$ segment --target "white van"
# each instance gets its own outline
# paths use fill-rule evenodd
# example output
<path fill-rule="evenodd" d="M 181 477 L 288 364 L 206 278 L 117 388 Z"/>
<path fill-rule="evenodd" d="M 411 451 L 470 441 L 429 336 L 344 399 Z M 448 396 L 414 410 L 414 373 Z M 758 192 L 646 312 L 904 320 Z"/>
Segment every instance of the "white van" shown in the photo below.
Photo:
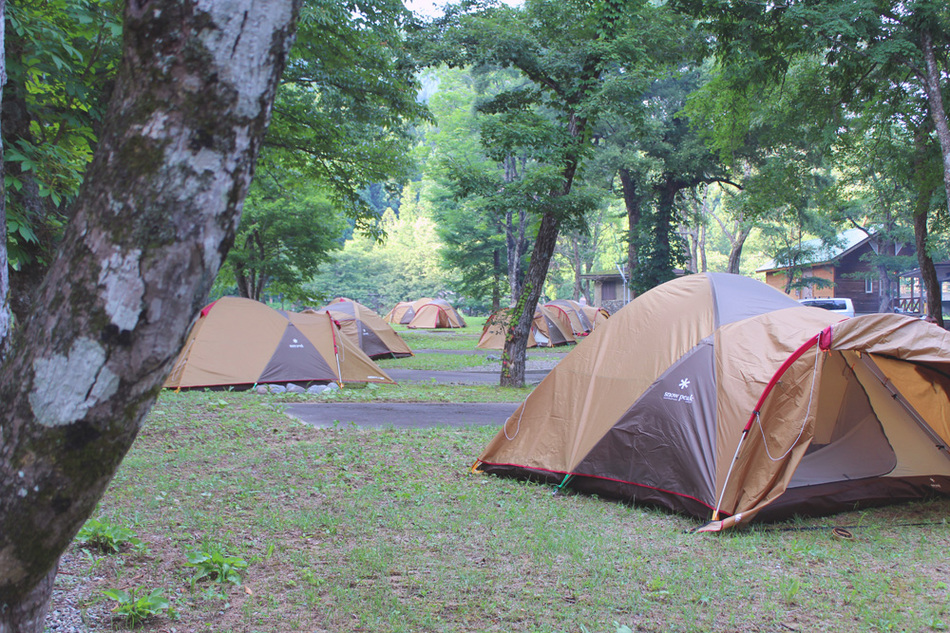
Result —
<path fill-rule="evenodd" d="M 848 317 L 855 317 L 854 308 L 851 298 L 810 298 L 808 299 L 800 299 L 798 302 L 804 305 L 821 308 L 834 312 L 842 314 Z"/>

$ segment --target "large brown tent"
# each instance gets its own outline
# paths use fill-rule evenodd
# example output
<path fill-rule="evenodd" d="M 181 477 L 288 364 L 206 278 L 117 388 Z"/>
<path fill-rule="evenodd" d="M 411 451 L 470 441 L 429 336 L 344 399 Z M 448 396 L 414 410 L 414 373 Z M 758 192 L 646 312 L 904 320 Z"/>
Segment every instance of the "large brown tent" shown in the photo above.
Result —
<path fill-rule="evenodd" d="M 169 388 L 244 387 L 266 383 L 394 383 L 392 379 L 346 337 L 342 335 L 329 314 L 280 312 L 254 300 L 232 297 L 225 297 L 205 307 L 201 312 L 164 386 Z"/>
<path fill-rule="evenodd" d="M 501 475 L 536 477 L 588 492 L 658 505 L 712 521 L 703 529 L 716 530 L 758 518 L 778 518 L 795 514 L 820 514 L 950 491 L 950 333 L 916 318 L 892 314 L 868 315 L 842 320 L 839 314 L 803 306 L 758 281 L 732 274 L 687 275 L 643 294 L 615 314 L 574 349 L 532 393 L 480 455 L 478 468 Z"/>
<path fill-rule="evenodd" d="M 337 298 L 321 308 L 316 312 L 327 312 L 336 321 L 344 335 L 357 344 L 366 355 L 373 359 L 385 357 L 399 358 L 413 355 L 411 350 L 395 330 L 376 313 L 358 302 L 345 298 Z"/>
<path fill-rule="evenodd" d="M 414 315 L 407 324 L 407 328 L 418 329 L 461 328 L 467 327 L 465 321 L 457 312 L 452 305 L 442 299 L 431 299 L 422 304 L 422 300 L 413 304 Z"/>

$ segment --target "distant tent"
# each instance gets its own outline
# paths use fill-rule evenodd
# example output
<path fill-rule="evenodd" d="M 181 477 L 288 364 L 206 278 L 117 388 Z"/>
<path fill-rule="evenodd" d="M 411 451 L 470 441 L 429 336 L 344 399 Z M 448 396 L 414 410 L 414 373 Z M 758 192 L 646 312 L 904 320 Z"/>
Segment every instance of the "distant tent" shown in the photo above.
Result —
<path fill-rule="evenodd" d="M 411 320 L 407 323 L 407 327 L 415 329 L 460 328 L 466 327 L 465 321 L 447 301 L 440 299 L 431 299 L 422 304 L 422 300 L 413 304 L 414 315 Z"/>
<path fill-rule="evenodd" d="M 592 326 L 592 329 L 595 329 L 606 321 L 610 315 L 608 311 L 603 308 L 599 308 L 588 305 L 580 305 L 581 309 L 587 317 Z"/>
<path fill-rule="evenodd" d="M 384 318 L 387 323 L 407 325 L 414 317 L 418 308 L 432 301 L 432 298 L 423 298 L 418 300 L 410 302 L 398 302 L 396 305 Z"/>
<path fill-rule="evenodd" d="M 486 349 L 504 349 L 505 339 L 510 317 L 510 309 L 504 309 L 496 312 L 489 316 L 483 328 L 482 334 L 476 346 L 477 348 Z M 536 327 L 532 325 L 529 335 L 527 346 L 529 348 L 538 346 L 535 336 L 536 332 Z"/>
<path fill-rule="evenodd" d="M 777 519 L 795 514 L 821 514 L 950 492 L 950 333 L 918 319 L 896 314 L 874 314 L 847 319 L 828 311 L 804 306 L 759 281 L 721 272 L 680 277 L 640 295 L 587 337 L 534 390 L 479 456 L 478 468 L 490 473 L 558 482 L 584 492 L 666 507 L 711 521 L 703 530 L 719 530 L 757 518 Z"/>
<path fill-rule="evenodd" d="M 321 308 L 316 312 L 328 312 L 337 323 L 344 335 L 354 342 L 371 358 L 391 357 L 395 358 L 412 356 L 412 351 L 399 335 L 376 313 L 367 307 L 355 301 L 344 298 L 337 298 Z"/>
<path fill-rule="evenodd" d="M 572 334 L 570 322 L 565 314 L 560 310 L 539 306 L 535 313 L 528 339 L 527 347 L 551 347 L 577 342 Z M 484 349 L 504 349 L 505 331 L 507 327 L 506 320 L 510 311 L 505 309 L 491 315 L 486 322 L 477 347 Z"/>
<path fill-rule="evenodd" d="M 275 310 L 262 303 L 245 298 L 225 297 L 202 309 L 164 386 L 168 388 L 245 387 L 263 383 L 357 383 L 361 382 L 394 383 L 392 379 L 346 337 L 342 335 L 328 314 L 300 314 Z"/>
<path fill-rule="evenodd" d="M 540 346 L 550 347 L 576 343 L 570 320 L 567 314 L 562 310 L 545 306 L 539 306 L 535 312 L 533 322 L 533 327 L 535 331 L 535 338 Z"/>
<path fill-rule="evenodd" d="M 579 303 L 572 300 L 555 300 L 543 305 L 547 308 L 561 311 L 569 319 L 574 336 L 583 336 L 590 333 L 593 329 L 593 325 Z"/>

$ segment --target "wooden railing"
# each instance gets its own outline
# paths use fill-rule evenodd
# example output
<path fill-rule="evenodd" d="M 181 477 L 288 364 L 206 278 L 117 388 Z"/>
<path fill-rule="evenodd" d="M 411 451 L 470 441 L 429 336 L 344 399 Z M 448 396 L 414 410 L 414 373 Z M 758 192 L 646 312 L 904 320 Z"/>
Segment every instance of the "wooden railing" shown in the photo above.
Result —
<path fill-rule="evenodd" d="M 905 298 L 897 299 L 897 305 L 900 310 L 906 312 L 917 313 L 919 314 L 923 312 L 923 308 L 922 299 L 919 297 Z"/>

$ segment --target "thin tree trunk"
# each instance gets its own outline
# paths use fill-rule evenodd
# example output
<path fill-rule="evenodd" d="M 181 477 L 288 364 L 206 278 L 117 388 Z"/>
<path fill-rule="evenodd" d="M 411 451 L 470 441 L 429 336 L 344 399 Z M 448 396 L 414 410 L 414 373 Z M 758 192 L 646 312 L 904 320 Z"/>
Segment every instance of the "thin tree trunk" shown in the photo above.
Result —
<path fill-rule="evenodd" d="M 633 278 L 633 273 L 638 261 L 638 241 L 636 237 L 642 215 L 642 199 L 635 182 L 629 170 L 622 168 L 618 172 L 620 180 L 628 223 L 627 276 L 628 280 Z"/>
<path fill-rule="evenodd" d="M 512 312 L 516 318 L 507 332 L 502 361 L 502 368 L 500 386 L 523 387 L 525 382 L 525 354 L 532 321 L 555 247 L 559 230 L 559 222 L 553 214 L 547 212 L 542 218 L 522 291 Z"/>
<path fill-rule="evenodd" d="M 46 595 L 40 585 L 52 578 L 58 559 L 98 503 L 156 397 L 234 239 L 237 223 L 269 117 L 277 84 L 291 40 L 298 3 L 290 0 L 192 0 L 146 0 L 126 4 L 123 64 L 98 148 L 90 165 L 58 255 L 37 295 L 40 309 L 18 328 L 0 373 L 0 631 L 42 632 L 36 602 Z"/>
<path fill-rule="evenodd" d="M 2 238 L 0 242 L 0 363 L 5 357 L 11 327 L 9 270 L 7 248 L 7 227 L 5 203 L 6 195 L 5 191 L 4 152 L 2 137 L 0 137 L 0 234 Z M 5 0 L 0 0 L 0 51 L 4 50 L 5 34 Z M 6 83 L 6 76 L 5 55 L 0 55 L 0 103 L 2 103 L 3 89 Z"/>
<path fill-rule="evenodd" d="M 927 316 L 942 327 L 944 323 L 942 313 L 942 292 L 932 257 L 928 253 L 927 249 L 928 227 L 928 211 L 933 190 L 921 192 L 918 196 L 917 208 L 914 217 L 914 223 L 915 243 L 919 268 L 920 267 L 922 287 L 927 299 Z"/>
<path fill-rule="evenodd" d="M 926 71 L 924 79 L 924 84 L 932 119 L 934 123 L 941 150 L 943 166 L 943 178 L 948 208 L 950 211 L 950 127 L 944 107 L 940 83 L 941 73 L 934 54 L 932 36 L 929 29 L 925 28 L 921 34 L 921 42 Z"/>

